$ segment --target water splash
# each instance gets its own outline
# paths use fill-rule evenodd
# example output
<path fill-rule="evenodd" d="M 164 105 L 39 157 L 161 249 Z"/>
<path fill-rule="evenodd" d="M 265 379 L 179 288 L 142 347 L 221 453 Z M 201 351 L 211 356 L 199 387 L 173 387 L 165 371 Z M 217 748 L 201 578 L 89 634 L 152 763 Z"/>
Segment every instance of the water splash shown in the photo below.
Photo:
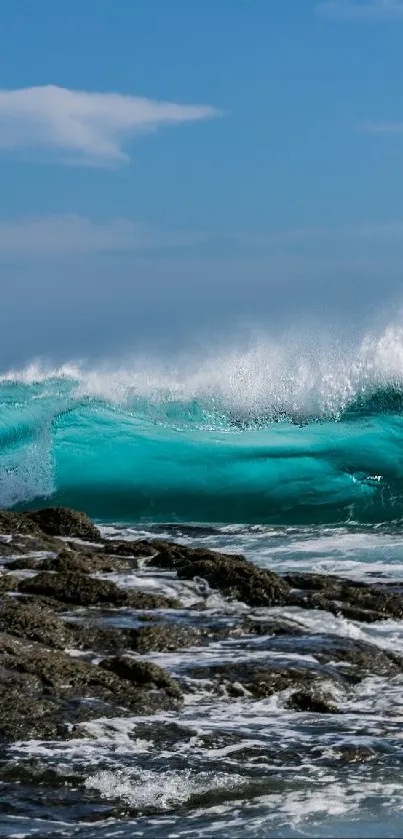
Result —
<path fill-rule="evenodd" d="M 261 338 L 245 349 L 234 349 L 200 359 L 186 359 L 162 367 L 143 357 L 121 366 L 104 365 L 94 369 L 73 363 L 52 369 L 34 363 L 22 371 L 9 371 L 0 378 L 0 503 L 5 506 L 47 499 L 80 507 L 103 520 L 178 520 L 234 522 L 367 521 L 389 520 L 403 516 L 403 328 L 391 325 L 381 336 L 368 335 L 357 347 L 294 339 L 280 344 Z"/>

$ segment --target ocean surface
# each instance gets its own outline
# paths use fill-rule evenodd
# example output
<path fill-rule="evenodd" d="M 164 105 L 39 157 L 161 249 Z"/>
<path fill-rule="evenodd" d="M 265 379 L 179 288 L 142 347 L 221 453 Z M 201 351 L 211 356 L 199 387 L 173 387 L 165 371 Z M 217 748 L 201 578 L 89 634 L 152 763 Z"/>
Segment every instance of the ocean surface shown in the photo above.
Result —
<path fill-rule="evenodd" d="M 327 572 L 370 581 L 403 580 L 403 331 L 392 327 L 378 337 L 368 337 L 352 348 L 291 344 L 284 349 L 261 341 L 246 351 L 227 352 L 203 361 L 163 367 L 142 359 L 120 368 L 67 365 L 54 370 L 35 365 L 0 377 L 0 506 L 23 508 L 55 503 L 87 511 L 109 534 L 129 538 L 153 535 L 246 555 L 259 565 L 281 572 L 294 569 Z M 361 681 L 342 715 L 296 714 L 285 709 L 281 695 L 260 702 L 244 700 L 222 703 L 203 693 L 188 697 L 182 712 L 132 720 L 130 734 L 125 720 L 99 720 L 87 739 L 63 743 L 23 742 L 13 745 L 7 759 L 26 772 L 16 790 L 3 789 L 3 800 L 9 804 L 0 820 L 0 836 L 133 837 L 403 837 L 403 677 Z M 327 633 L 368 641 L 403 654 L 403 622 L 389 621 L 366 625 L 321 612 L 279 609 L 257 611 L 286 614 L 317 637 Z M 211 662 L 267 655 L 256 638 L 256 649 L 246 651 L 233 640 L 212 643 L 204 650 L 154 654 L 148 657 L 178 675 L 193 656 Z M 117 577 L 120 585 L 160 588 L 190 603 L 195 596 L 192 583 L 176 580 L 173 574 L 141 571 L 134 582 L 130 574 Z M 224 622 L 246 608 L 211 593 L 208 610 Z M 183 728 L 183 739 L 168 735 L 172 725 Z M 369 759 L 345 759 L 362 749 Z M 65 790 L 59 779 L 70 779 Z"/>

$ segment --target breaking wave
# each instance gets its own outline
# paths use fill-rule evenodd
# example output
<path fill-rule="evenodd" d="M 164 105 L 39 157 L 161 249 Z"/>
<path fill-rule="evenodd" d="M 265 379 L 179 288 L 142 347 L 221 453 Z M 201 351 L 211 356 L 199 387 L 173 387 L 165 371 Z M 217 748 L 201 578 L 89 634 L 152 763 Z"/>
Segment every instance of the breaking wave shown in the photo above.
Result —
<path fill-rule="evenodd" d="M 359 345 L 350 347 L 285 341 L 283 345 L 260 340 L 248 348 L 165 367 L 140 358 L 122 367 L 66 365 L 54 370 L 32 365 L 21 371 L 11 371 L 0 377 L 0 505 L 10 507 L 58 503 L 82 509 L 102 521 L 170 521 L 262 523 L 317 523 L 390 521 L 403 517 L 403 329 L 391 326 L 381 336 L 367 336 Z"/>

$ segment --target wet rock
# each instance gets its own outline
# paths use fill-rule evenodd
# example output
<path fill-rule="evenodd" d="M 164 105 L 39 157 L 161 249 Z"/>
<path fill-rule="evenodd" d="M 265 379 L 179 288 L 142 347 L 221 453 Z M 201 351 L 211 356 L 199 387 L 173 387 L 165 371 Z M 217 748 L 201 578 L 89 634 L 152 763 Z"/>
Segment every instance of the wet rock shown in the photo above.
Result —
<path fill-rule="evenodd" d="M 294 686 L 309 691 L 312 686 L 319 683 L 326 678 L 327 683 L 332 680 L 328 673 L 321 676 L 318 670 L 284 665 L 278 666 L 243 661 L 237 664 L 233 663 L 192 668 L 185 674 L 191 678 L 211 681 L 219 694 L 225 692 L 230 696 L 239 697 L 243 695 L 258 699 L 264 699 Z M 333 680 L 334 686 L 340 688 L 343 682 L 336 674 Z"/>
<path fill-rule="evenodd" d="M 0 631 L 30 640 L 39 642 L 49 647 L 63 649 L 70 643 L 71 635 L 67 625 L 48 608 L 42 604 L 34 602 L 27 602 L 23 599 L 12 597 L 0 603 Z"/>
<path fill-rule="evenodd" d="M 103 660 L 100 663 L 100 667 L 117 675 L 120 679 L 127 680 L 137 685 L 146 685 L 158 688 L 164 688 L 167 694 L 176 698 L 180 698 L 182 693 L 178 683 L 165 671 L 157 665 L 143 660 L 133 658 L 127 655 L 123 655 Z"/>
<path fill-rule="evenodd" d="M 338 668 L 339 672 L 343 672 L 347 678 L 351 678 L 353 669 L 354 678 L 362 679 L 369 675 L 392 677 L 403 672 L 403 656 L 380 648 L 373 644 L 364 641 L 329 635 L 312 637 L 307 647 L 319 662 L 327 665 L 335 663 L 343 665 L 344 663 L 350 665 L 349 669 Z"/>
<path fill-rule="evenodd" d="M 71 614 L 75 612 L 75 608 L 71 604 L 67 604 L 54 598 L 35 594 L 22 593 L 20 590 L 16 596 L 27 603 L 39 604 L 50 610 L 56 614 L 63 615 L 67 613 Z M 78 607 L 81 614 L 81 607 Z M 19 584 L 22 581 L 18 581 Z"/>
<path fill-rule="evenodd" d="M 110 557 L 102 553 L 65 550 L 59 553 L 56 557 L 42 559 L 37 567 L 43 570 L 56 571 L 64 573 L 68 573 L 75 572 L 87 574 L 98 573 L 123 573 L 132 570 L 137 567 L 136 559 L 131 562 L 125 559 Z"/>
<path fill-rule="evenodd" d="M 384 586 L 352 581 L 336 576 L 305 573 L 293 573 L 285 575 L 284 579 L 298 593 L 290 597 L 290 603 L 306 608 L 323 609 L 335 614 L 340 614 L 348 618 L 371 622 L 388 618 L 403 619 L 403 595 L 393 591 Z"/>
<path fill-rule="evenodd" d="M 19 673 L 6 671 L 2 668 L 0 672 L 0 707 L 2 711 L 0 715 L 0 740 L 14 740 L 36 738 L 57 738 L 62 728 L 62 719 L 57 719 L 58 703 L 47 697 L 41 696 L 41 688 L 39 680 Z"/>
<path fill-rule="evenodd" d="M 19 585 L 19 591 L 49 597 L 66 603 L 70 603 L 81 606 L 89 606 L 105 604 L 112 604 L 116 606 L 122 606 L 127 605 L 127 594 L 114 583 L 110 581 L 96 579 L 84 574 L 77 572 L 54 573 L 50 572 L 41 572 L 35 576 L 21 581 Z"/>
<path fill-rule="evenodd" d="M 299 627 L 295 631 L 288 627 L 285 632 L 280 623 L 279 632 L 270 631 L 270 623 L 257 621 L 257 628 L 262 630 L 262 641 L 259 641 L 259 650 L 284 654 L 285 656 L 297 653 L 303 656 L 311 656 L 321 665 L 325 666 L 329 672 L 341 675 L 349 682 L 354 683 L 370 675 L 381 676 L 395 676 L 403 672 L 403 656 L 383 649 L 371 643 L 334 634 L 313 634 Z M 246 619 L 246 626 L 253 625 L 255 621 Z M 277 621 L 273 622 L 275 629 Z"/>
<path fill-rule="evenodd" d="M 148 592 L 141 590 L 131 589 L 126 592 L 125 591 L 126 601 L 125 605 L 135 610 L 176 609 L 180 608 L 181 604 L 179 600 L 156 593 Z"/>
<path fill-rule="evenodd" d="M 57 553 L 65 546 L 61 538 L 48 536 L 44 534 L 34 535 L 22 535 L 12 538 L 7 547 L 7 551 L 3 551 L 2 556 L 21 557 L 22 562 L 25 558 L 25 555 L 40 552 Z"/>
<path fill-rule="evenodd" d="M 328 714 L 338 713 L 338 709 L 336 703 L 315 685 L 307 689 L 295 691 L 287 702 L 286 707 L 290 710 L 307 713 Z"/>
<path fill-rule="evenodd" d="M 39 570 L 41 566 L 42 559 L 38 557 L 27 556 L 23 556 L 12 559 L 2 565 L 6 569 L 11 571 L 26 570 Z"/>
<path fill-rule="evenodd" d="M 88 622 L 68 621 L 68 625 L 72 638 L 72 643 L 76 649 L 90 651 L 103 654 L 112 653 L 123 653 L 127 648 L 127 634 L 131 630 L 118 629 L 114 627 L 104 626 Z"/>
<path fill-rule="evenodd" d="M 182 696 L 175 682 L 160 668 L 140 661 L 138 668 L 126 669 L 101 667 L 78 658 L 73 658 L 64 652 L 49 650 L 36 643 L 23 641 L 3 633 L 0 637 L 0 707 L 7 710 L 0 715 L 0 733 L 3 737 L 36 736 L 66 737 L 71 724 L 105 715 L 115 716 L 125 714 L 146 714 L 177 708 Z"/>
<path fill-rule="evenodd" d="M 52 536 L 73 537 L 92 542 L 101 542 L 101 536 L 99 531 L 86 514 L 66 508 L 60 507 L 50 507 L 35 511 L 31 511 L 25 515 L 32 522 L 44 533 Z"/>
<path fill-rule="evenodd" d="M 11 543 L 10 541 L 6 542 L 0 541 L 0 557 L 9 557 L 13 555 L 19 553 L 19 551 L 15 549 L 14 544 L 11 540 Z"/>
<path fill-rule="evenodd" d="M 156 567 L 170 569 L 174 569 L 182 563 L 190 560 L 195 554 L 200 557 L 201 555 L 211 557 L 216 556 L 215 552 L 203 549 L 196 549 L 168 541 L 164 540 L 155 539 L 148 542 L 149 546 L 153 549 L 153 555 L 152 560 L 148 563 Z"/>
<path fill-rule="evenodd" d="M 226 596 L 246 603 L 254 607 L 271 606 L 282 604 L 286 602 L 289 589 L 287 584 L 277 575 L 272 572 L 258 568 L 243 558 L 222 556 L 217 559 L 194 561 L 178 568 L 178 578 L 191 579 L 197 576 L 207 580 L 210 586 L 218 589 Z"/>
<path fill-rule="evenodd" d="M 154 625 L 138 628 L 123 629 L 86 622 L 72 622 L 69 626 L 74 639 L 74 646 L 79 649 L 88 649 L 100 653 L 123 653 L 128 650 L 134 651 L 139 654 L 145 654 L 149 652 L 161 652 L 180 649 L 195 645 L 201 642 L 202 633 L 198 630 L 187 627 L 179 627 L 167 625 Z"/>
<path fill-rule="evenodd" d="M 274 618 L 256 618 L 248 616 L 243 620 L 242 627 L 245 633 L 260 636 L 281 636 L 285 635 L 294 637 L 304 635 L 304 630 L 297 623 L 287 619 Z"/>
<path fill-rule="evenodd" d="M 145 540 L 118 541 L 116 540 L 104 540 L 104 551 L 109 555 L 127 557 L 149 557 L 156 553 L 156 550 L 152 542 Z"/>
<path fill-rule="evenodd" d="M 186 648 L 195 645 L 200 644 L 201 640 L 202 634 L 199 630 L 185 626 L 154 625 L 136 629 L 129 630 L 126 636 L 127 644 L 128 648 L 142 654 L 155 651 L 161 652 Z"/>
<path fill-rule="evenodd" d="M 366 763 L 380 757 L 378 752 L 375 749 L 368 745 L 356 743 L 358 744 L 344 744 L 337 746 L 334 750 L 333 760 L 336 759 L 343 763 L 349 764 L 352 763 Z"/>
<path fill-rule="evenodd" d="M 19 582 L 18 578 L 12 574 L 6 573 L 0 573 L 0 596 L 9 592 L 17 590 Z"/>
<path fill-rule="evenodd" d="M 112 581 L 95 578 L 77 571 L 56 573 L 44 571 L 31 578 L 22 580 L 19 584 L 19 592 L 49 597 L 62 602 L 82 606 L 111 605 L 115 607 L 127 607 L 138 609 L 174 608 L 179 605 L 177 601 L 157 594 L 149 593 L 139 590 L 131 590 L 127 591 L 120 588 Z"/>
<path fill-rule="evenodd" d="M 0 510 L 0 534 L 8 535 L 15 534 L 40 534 L 41 530 L 38 524 L 25 513 L 19 513 Z"/>
<path fill-rule="evenodd" d="M 164 568 L 174 568 L 181 579 L 192 579 L 199 577 L 206 580 L 210 586 L 221 591 L 225 596 L 241 601 L 256 607 L 269 606 L 286 603 L 289 592 L 289 586 L 283 579 L 273 572 L 259 568 L 240 555 L 228 555 L 202 549 L 192 549 L 182 546 L 168 544 L 163 547 L 156 556 L 150 560 L 150 564 Z"/>

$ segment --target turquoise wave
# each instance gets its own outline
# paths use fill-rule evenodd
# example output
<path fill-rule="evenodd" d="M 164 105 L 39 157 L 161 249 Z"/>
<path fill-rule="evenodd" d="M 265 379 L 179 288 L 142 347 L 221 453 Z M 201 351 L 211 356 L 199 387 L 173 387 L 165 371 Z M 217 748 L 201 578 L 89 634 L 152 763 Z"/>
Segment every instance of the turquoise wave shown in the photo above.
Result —
<path fill-rule="evenodd" d="M 0 506 L 22 508 L 56 503 L 82 509 L 100 521 L 179 521 L 234 523 L 292 523 L 381 522 L 403 518 L 403 386 L 398 381 L 374 385 L 367 376 L 359 388 L 342 388 L 343 396 L 330 407 L 326 396 L 320 409 L 319 398 L 296 399 L 295 389 L 274 399 L 272 387 L 266 399 L 252 399 L 245 380 L 236 386 L 237 400 L 233 390 L 208 385 L 165 388 L 149 382 L 133 386 L 113 375 L 108 378 L 109 396 L 104 381 L 76 370 L 51 374 L 11 375 L 0 380 Z"/>

